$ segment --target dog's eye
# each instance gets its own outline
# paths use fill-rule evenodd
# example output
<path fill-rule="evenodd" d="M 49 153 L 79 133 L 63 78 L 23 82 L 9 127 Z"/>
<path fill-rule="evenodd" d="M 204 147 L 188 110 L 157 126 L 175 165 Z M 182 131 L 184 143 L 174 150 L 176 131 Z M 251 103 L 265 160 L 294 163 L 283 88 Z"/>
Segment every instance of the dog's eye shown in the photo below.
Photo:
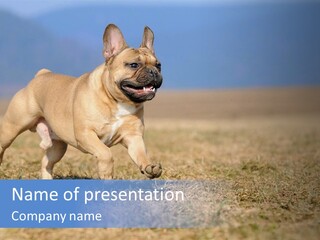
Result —
<path fill-rule="evenodd" d="M 129 66 L 134 69 L 137 69 L 139 66 L 139 64 L 137 63 L 130 63 Z"/>
<path fill-rule="evenodd" d="M 156 65 L 155 65 L 158 70 L 161 71 L 161 63 L 156 63 Z"/>

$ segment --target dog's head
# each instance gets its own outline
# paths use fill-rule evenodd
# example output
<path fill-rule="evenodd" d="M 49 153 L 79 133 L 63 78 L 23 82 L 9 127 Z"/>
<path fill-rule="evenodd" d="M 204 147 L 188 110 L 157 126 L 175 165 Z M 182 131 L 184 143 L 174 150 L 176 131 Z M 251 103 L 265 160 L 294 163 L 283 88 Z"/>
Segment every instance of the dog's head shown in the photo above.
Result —
<path fill-rule="evenodd" d="M 120 30 L 117 26 L 111 24 L 106 27 L 103 37 L 103 41 L 104 45 L 103 54 L 106 60 L 106 73 L 107 75 L 105 79 L 107 88 L 112 96 L 119 101 L 130 101 L 136 103 L 141 103 L 145 101 L 153 99 L 158 89 L 162 83 L 161 64 L 155 55 L 153 45 L 154 39 L 154 35 L 151 29 L 145 26 L 142 43 L 139 48 L 129 48 L 126 43 L 124 38 Z"/>

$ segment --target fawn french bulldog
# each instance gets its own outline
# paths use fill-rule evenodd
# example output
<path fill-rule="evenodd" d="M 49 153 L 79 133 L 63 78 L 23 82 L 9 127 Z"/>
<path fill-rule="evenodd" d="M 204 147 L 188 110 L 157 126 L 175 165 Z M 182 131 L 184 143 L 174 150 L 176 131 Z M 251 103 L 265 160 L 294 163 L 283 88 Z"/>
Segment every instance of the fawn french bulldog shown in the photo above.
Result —
<path fill-rule="evenodd" d="M 0 164 L 5 151 L 19 134 L 27 130 L 36 131 L 41 138 L 40 147 L 46 151 L 42 161 L 41 175 L 43 179 L 52 179 L 53 166 L 62 158 L 66 151 L 68 144 L 94 156 L 98 159 L 99 178 L 104 179 L 111 179 L 113 175 L 113 158 L 109 147 L 119 143 L 126 147 L 130 156 L 143 174 L 150 178 L 160 177 L 162 170 L 161 164 L 152 164 L 147 155 L 143 137 L 144 128 L 143 117 L 143 103 L 154 98 L 158 88 L 162 85 L 161 65 L 154 52 L 154 35 L 150 28 L 145 27 L 141 46 L 137 49 L 128 47 L 120 30 L 117 26 L 111 24 L 106 27 L 103 37 L 103 54 L 106 61 L 91 72 L 83 75 L 78 78 L 57 74 L 45 69 L 40 70 L 29 84 L 15 95 L 11 101 L 0 125 Z"/>

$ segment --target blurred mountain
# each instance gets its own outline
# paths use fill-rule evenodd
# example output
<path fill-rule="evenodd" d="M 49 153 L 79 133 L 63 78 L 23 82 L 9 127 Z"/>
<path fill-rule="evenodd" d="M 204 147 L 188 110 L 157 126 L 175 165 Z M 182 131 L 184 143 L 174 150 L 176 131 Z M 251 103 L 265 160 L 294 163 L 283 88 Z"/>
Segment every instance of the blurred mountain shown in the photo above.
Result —
<path fill-rule="evenodd" d="M 141 40 L 143 27 L 147 25 L 152 28 L 155 34 L 155 44 L 156 52 L 162 63 L 165 79 L 164 86 L 168 88 L 225 88 L 316 84 L 320 84 L 320 4 L 307 2 L 298 3 L 232 4 L 196 7 L 170 6 L 91 6 L 75 7 L 53 12 L 39 16 L 35 20 L 58 36 L 67 39 L 74 39 L 89 47 L 97 52 L 101 52 L 102 36 L 103 30 L 108 23 L 115 23 L 120 27 L 129 44 L 138 47 Z"/>
<path fill-rule="evenodd" d="M 309 85 L 320 84 L 320 2 L 305 2 L 296 3 L 232 4 L 193 7 L 181 6 L 116 6 L 112 5 L 90 6 L 80 6 L 49 12 L 31 19 L 22 19 L 0 11 L 0 82 L 7 84 L 26 83 L 39 68 L 46 67 L 65 74 L 79 75 L 90 70 L 103 61 L 101 52 L 103 31 L 108 23 L 114 23 L 120 27 L 129 45 L 136 47 L 140 45 L 144 25 L 152 28 L 155 34 L 155 47 L 157 55 L 162 62 L 165 88 L 185 89 L 200 88 L 222 88 Z"/>
<path fill-rule="evenodd" d="M 10 95 L 28 83 L 39 69 L 46 68 L 59 72 L 78 75 L 90 70 L 96 65 L 98 58 L 89 50 L 85 48 L 75 41 L 69 40 L 62 40 L 56 37 L 33 20 L 24 19 L 7 12 L 0 10 L 0 29 L 1 33 L 0 38 L 0 96 L 6 96 Z M 104 60 L 100 56 L 100 61 Z"/>

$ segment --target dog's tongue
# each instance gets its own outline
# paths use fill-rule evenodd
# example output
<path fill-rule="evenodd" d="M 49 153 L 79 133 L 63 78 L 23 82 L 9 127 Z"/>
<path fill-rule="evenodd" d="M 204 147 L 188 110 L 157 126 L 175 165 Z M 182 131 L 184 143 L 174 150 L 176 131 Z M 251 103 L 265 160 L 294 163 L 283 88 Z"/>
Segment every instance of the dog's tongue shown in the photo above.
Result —
<path fill-rule="evenodd" d="M 137 88 L 133 88 L 127 87 L 128 91 L 136 93 L 136 94 L 143 95 L 147 94 L 154 93 L 156 92 L 156 88 L 153 87 L 155 86 L 150 85 L 146 85 L 148 86 Z"/>
<path fill-rule="evenodd" d="M 149 86 L 143 87 L 143 91 L 146 92 L 155 92 L 155 88 L 151 85 Z"/>

